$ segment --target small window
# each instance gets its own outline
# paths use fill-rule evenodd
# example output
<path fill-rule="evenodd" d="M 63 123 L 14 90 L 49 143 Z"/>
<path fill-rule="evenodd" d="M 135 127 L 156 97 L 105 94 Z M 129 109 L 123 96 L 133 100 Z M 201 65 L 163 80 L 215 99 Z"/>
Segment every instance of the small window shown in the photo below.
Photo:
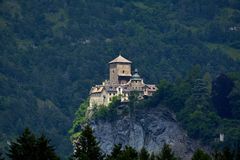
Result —
<path fill-rule="evenodd" d="M 122 72 L 124 73 L 126 71 L 123 70 Z"/>

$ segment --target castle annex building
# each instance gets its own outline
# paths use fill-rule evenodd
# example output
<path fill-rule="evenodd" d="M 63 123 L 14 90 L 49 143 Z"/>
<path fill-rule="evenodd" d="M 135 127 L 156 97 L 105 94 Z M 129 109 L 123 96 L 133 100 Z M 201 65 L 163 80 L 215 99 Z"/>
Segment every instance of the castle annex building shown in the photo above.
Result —
<path fill-rule="evenodd" d="M 111 102 L 113 97 L 116 96 L 120 96 L 122 102 L 128 102 L 128 98 L 130 94 L 134 91 L 139 93 L 139 99 L 143 99 L 146 96 L 152 96 L 153 93 L 156 92 L 157 88 L 154 84 L 145 84 L 143 80 L 138 73 L 137 69 L 135 69 L 134 74 L 132 74 L 131 67 L 132 62 L 128 60 L 120 55 L 118 57 L 113 60 L 109 62 L 109 80 L 105 80 L 101 85 L 97 85 L 91 88 L 90 92 L 89 109 L 93 109 L 93 108 L 96 104 L 97 106 L 102 105 L 106 106 Z"/>

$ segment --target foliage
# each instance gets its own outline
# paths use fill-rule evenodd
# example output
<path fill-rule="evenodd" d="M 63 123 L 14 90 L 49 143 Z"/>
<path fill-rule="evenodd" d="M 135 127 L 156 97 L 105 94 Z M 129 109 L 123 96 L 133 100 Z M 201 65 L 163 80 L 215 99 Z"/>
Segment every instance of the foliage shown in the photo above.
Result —
<path fill-rule="evenodd" d="M 213 103 L 218 112 L 220 116 L 226 118 L 230 118 L 232 113 L 231 112 L 231 108 L 228 95 L 232 91 L 233 87 L 234 84 L 232 80 L 225 75 L 223 74 L 222 74 L 218 76 L 215 81 L 213 81 L 212 93 Z"/>
<path fill-rule="evenodd" d="M 74 143 L 74 149 L 73 158 L 77 160 L 79 159 L 86 160 L 102 160 L 103 158 L 103 156 L 100 150 L 100 148 L 98 142 L 97 142 L 95 137 L 93 136 L 93 132 L 90 126 L 88 125 L 83 129 L 82 133 Z"/>
<path fill-rule="evenodd" d="M 230 149 L 230 148 L 225 146 L 224 148 L 219 150 L 215 150 L 215 151 L 212 155 L 213 159 L 216 160 L 236 160 L 240 158 L 240 154 L 239 150 L 240 152 L 239 146 L 236 146 L 236 148 Z"/>
<path fill-rule="evenodd" d="M 157 157 L 157 160 L 177 160 L 177 156 L 176 158 L 175 156 L 171 149 L 169 145 L 165 144 L 164 145 L 161 151 Z"/>
<path fill-rule="evenodd" d="M 129 146 L 125 146 L 125 147 L 123 150 L 121 145 L 115 145 L 110 155 L 107 155 L 106 160 L 127 160 L 125 159 L 132 160 L 137 160 L 139 159 L 138 152 L 133 148 Z"/>
<path fill-rule="evenodd" d="M 117 158 L 120 157 L 118 156 L 122 154 L 122 150 L 120 149 L 122 149 L 122 145 L 120 144 L 115 144 L 110 155 L 107 155 L 106 160 L 117 160 Z"/>
<path fill-rule="evenodd" d="M 229 146 L 239 140 L 240 130 L 239 125 L 239 100 L 238 95 L 240 94 L 239 90 L 240 82 L 240 75 L 238 72 L 234 72 L 226 74 L 221 74 L 214 79 L 212 79 L 208 73 L 200 74 L 197 66 L 186 75 L 184 79 L 179 79 L 174 82 L 170 82 L 165 80 L 161 80 L 158 86 L 158 90 L 152 97 L 142 101 L 137 107 L 156 107 L 165 106 L 172 110 L 176 113 L 177 117 L 181 124 L 188 132 L 191 137 L 199 139 L 206 144 L 214 146 L 222 144 L 215 142 L 220 133 L 224 133 L 225 139 Z"/>
<path fill-rule="evenodd" d="M 83 101 L 75 114 L 75 117 L 77 118 L 74 119 L 72 128 L 69 131 L 69 133 L 73 135 L 73 137 L 75 137 L 79 135 L 80 128 L 79 127 L 87 121 L 87 119 L 86 115 L 87 109 L 89 105 L 89 101 L 88 99 L 84 101 L 84 103 Z"/>
<path fill-rule="evenodd" d="M 192 157 L 192 160 L 212 160 L 211 156 L 210 156 L 206 153 L 200 149 L 197 149 L 194 153 Z"/>
<path fill-rule="evenodd" d="M 4 160 L 3 156 L 2 158 L 2 153 L 0 153 L 0 160 Z"/>
<path fill-rule="evenodd" d="M 107 119 L 114 120 L 116 118 L 117 114 L 117 108 L 121 103 L 120 97 L 117 96 L 113 97 L 112 98 L 111 104 L 110 102 L 108 106 L 98 106 L 96 107 L 97 109 L 94 114 L 94 116 L 93 114 L 94 118 Z"/>
<path fill-rule="evenodd" d="M 36 138 L 34 134 L 28 129 L 25 129 L 22 135 L 17 138 L 16 141 L 17 142 L 11 142 L 11 144 L 8 152 L 7 155 L 10 159 L 15 160 L 23 160 L 21 159 L 30 160 L 34 159 L 37 160 L 42 160 L 46 159 L 53 160 L 57 160 L 59 159 L 57 155 L 55 154 L 54 149 L 53 147 L 49 145 L 50 141 L 43 135 L 42 135 L 38 138 Z"/>
<path fill-rule="evenodd" d="M 139 160 L 149 160 L 150 159 L 150 155 L 146 149 L 144 148 L 142 148 L 139 154 Z"/>

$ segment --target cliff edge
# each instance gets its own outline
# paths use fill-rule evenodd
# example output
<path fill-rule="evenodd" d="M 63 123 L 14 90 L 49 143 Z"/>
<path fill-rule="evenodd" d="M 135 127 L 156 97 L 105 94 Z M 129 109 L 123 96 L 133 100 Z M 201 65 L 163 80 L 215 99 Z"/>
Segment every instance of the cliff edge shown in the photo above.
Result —
<path fill-rule="evenodd" d="M 161 106 L 154 108 L 137 108 L 133 110 L 127 105 L 120 105 L 117 109 L 116 116 L 113 118 L 104 117 L 100 118 L 96 118 L 90 121 L 90 124 L 94 131 L 94 134 L 100 143 L 101 149 L 106 153 L 110 153 L 115 143 L 116 144 L 129 145 L 133 147 L 139 151 L 143 146 L 150 152 L 158 153 L 161 149 L 165 143 L 169 144 L 173 150 L 175 154 L 184 159 L 190 159 L 195 149 L 199 147 L 196 141 L 189 138 L 186 133 L 179 125 L 176 120 L 175 115 L 166 108 Z"/>

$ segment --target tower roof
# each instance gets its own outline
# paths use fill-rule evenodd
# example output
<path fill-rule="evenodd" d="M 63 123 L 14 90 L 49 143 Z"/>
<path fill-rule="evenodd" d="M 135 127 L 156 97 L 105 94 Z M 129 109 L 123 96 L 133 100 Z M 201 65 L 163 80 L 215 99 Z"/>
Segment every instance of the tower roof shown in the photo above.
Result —
<path fill-rule="evenodd" d="M 138 70 L 136 68 L 133 75 L 131 78 L 133 80 L 142 80 L 142 79 L 138 73 Z"/>
<path fill-rule="evenodd" d="M 109 62 L 109 64 L 116 63 L 133 63 L 122 56 L 120 54 L 118 57 Z"/>

